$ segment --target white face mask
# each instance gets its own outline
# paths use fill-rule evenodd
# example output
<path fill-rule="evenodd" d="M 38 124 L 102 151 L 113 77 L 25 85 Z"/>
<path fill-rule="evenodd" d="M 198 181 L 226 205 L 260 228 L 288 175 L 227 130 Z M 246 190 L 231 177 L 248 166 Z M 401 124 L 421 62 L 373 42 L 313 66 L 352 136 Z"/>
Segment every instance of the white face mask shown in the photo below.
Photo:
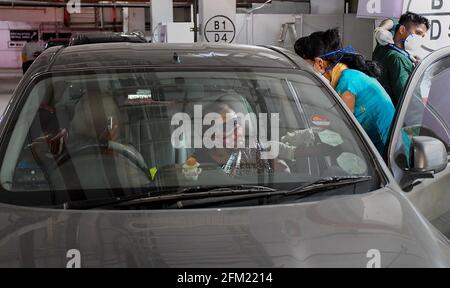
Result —
<path fill-rule="evenodd" d="M 312 67 L 315 74 L 325 82 L 326 82 L 326 83 L 331 85 L 331 83 L 321 72 L 317 71 L 314 64 L 310 66 Z"/>
<path fill-rule="evenodd" d="M 323 74 L 319 72 L 315 69 L 314 68 L 314 73 L 321 79 L 326 83 L 330 85 L 331 85 L 331 83 Z"/>
<path fill-rule="evenodd" d="M 410 34 L 406 39 L 404 44 L 405 46 L 405 50 L 413 54 L 417 54 L 421 47 L 422 42 L 422 38 L 419 36 L 415 34 Z"/>

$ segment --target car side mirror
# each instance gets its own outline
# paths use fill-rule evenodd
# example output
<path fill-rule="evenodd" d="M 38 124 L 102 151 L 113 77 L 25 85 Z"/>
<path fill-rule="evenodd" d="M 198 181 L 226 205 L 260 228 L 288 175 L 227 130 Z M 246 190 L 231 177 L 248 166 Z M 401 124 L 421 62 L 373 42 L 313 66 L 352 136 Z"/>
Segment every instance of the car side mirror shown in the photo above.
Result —
<path fill-rule="evenodd" d="M 444 144 L 439 140 L 431 137 L 421 136 L 417 136 L 412 138 L 412 151 L 410 167 L 412 172 L 437 174 L 445 170 L 447 166 L 448 162 L 448 157 L 447 150 Z"/>
<path fill-rule="evenodd" d="M 414 187 L 417 180 L 421 179 L 434 178 L 434 175 L 445 170 L 448 164 L 448 155 L 446 147 L 442 141 L 431 137 L 423 136 L 416 136 L 412 138 L 410 163 L 409 167 L 406 171 L 406 178 L 403 182 L 403 187 L 405 191 L 410 191 Z"/>

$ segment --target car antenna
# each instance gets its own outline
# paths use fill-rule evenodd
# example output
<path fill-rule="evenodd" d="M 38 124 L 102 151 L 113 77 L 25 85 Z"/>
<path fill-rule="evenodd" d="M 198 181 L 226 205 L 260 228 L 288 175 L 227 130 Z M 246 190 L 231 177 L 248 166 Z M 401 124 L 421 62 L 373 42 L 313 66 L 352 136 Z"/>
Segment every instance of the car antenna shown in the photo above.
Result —
<path fill-rule="evenodd" d="M 181 62 L 180 56 L 175 52 L 174 51 L 173 58 L 173 62 L 177 64 L 180 64 Z"/>

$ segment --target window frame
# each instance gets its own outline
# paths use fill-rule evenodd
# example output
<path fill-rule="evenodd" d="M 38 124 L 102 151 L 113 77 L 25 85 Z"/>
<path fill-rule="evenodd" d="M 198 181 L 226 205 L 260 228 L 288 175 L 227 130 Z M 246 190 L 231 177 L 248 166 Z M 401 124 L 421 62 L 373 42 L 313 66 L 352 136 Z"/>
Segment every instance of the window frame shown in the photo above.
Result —
<path fill-rule="evenodd" d="M 402 146 L 402 134 L 403 124 L 407 115 L 408 108 L 414 96 L 414 92 L 421 81 L 424 75 L 432 65 L 446 58 L 450 57 L 450 47 L 446 47 L 431 54 L 427 57 L 416 67 L 411 76 L 405 89 L 396 114 L 391 130 L 391 134 L 389 140 L 389 145 L 385 156 L 388 166 L 393 173 L 395 178 L 398 183 L 401 183 L 405 175 L 405 171 L 404 167 L 400 167 L 396 162 L 396 155 Z"/>

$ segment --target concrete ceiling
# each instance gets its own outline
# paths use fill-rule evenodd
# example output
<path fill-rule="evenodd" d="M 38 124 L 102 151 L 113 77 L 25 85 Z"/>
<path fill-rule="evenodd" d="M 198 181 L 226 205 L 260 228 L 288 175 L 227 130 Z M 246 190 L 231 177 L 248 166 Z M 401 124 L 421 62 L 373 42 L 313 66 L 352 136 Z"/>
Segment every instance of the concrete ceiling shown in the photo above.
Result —
<path fill-rule="evenodd" d="M 266 2 L 266 0 L 237 0 L 237 2 L 241 4 L 262 3 Z M 140 3 L 148 3 L 152 1 L 146 0 L 118 0 L 116 1 L 107 1 L 110 2 L 121 2 Z M 66 0 L 40 0 L 38 1 L 45 2 L 60 3 L 64 3 L 68 1 Z M 83 3 L 94 3 L 105 2 L 105 0 L 82 0 Z M 192 0 L 173 0 L 174 2 L 191 3 L 194 1 Z M 298 1 L 300 0 L 290 0 L 288 1 L 299 2 L 305 2 L 304 0 Z M 20 0 L 15 0 L 16 3 L 21 2 Z"/>
<path fill-rule="evenodd" d="M 237 0 L 237 3 L 240 4 L 263 3 L 267 1 L 268 0 Z M 139 3 L 148 3 L 152 1 L 148 0 L 119 0 L 115 1 L 108 1 L 110 2 L 120 2 Z M 41 2 L 63 3 L 67 2 L 67 0 L 37 0 Z M 82 0 L 83 3 L 98 3 L 103 1 L 104 3 L 104 0 Z M 277 1 L 282 1 L 301 2 L 310 2 L 310 0 L 274 0 Z M 176 3 L 178 2 L 185 3 L 191 3 L 194 1 L 192 0 L 172 0 Z M 10 0 L 7 2 L 12 2 L 19 3 L 22 1 L 18 0 Z"/>

